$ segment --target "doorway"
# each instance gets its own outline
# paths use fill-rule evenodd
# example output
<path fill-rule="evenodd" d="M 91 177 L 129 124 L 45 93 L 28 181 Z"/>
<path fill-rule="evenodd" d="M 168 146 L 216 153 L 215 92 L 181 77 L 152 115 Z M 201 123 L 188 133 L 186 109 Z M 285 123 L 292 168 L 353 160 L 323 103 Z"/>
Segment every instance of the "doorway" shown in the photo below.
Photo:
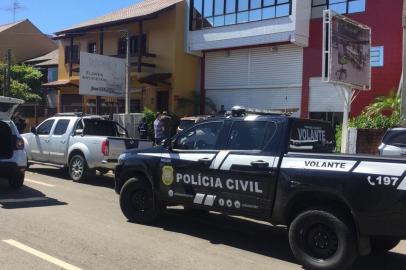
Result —
<path fill-rule="evenodd" d="M 159 91 L 158 90 L 156 99 L 157 101 L 157 108 L 156 106 L 157 111 L 161 112 L 166 111 L 168 111 L 169 107 L 169 92 L 167 91 Z"/>

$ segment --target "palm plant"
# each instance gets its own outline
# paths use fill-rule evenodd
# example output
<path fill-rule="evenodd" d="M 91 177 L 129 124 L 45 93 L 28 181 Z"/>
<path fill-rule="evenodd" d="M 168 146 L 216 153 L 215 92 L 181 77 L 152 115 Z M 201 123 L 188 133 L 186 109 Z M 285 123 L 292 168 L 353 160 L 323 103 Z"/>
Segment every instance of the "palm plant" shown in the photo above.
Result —
<path fill-rule="evenodd" d="M 379 115 L 380 114 L 387 113 L 392 116 L 393 115 L 400 115 L 401 111 L 401 99 L 393 89 L 392 89 L 387 96 L 382 96 L 375 98 L 374 102 L 369 105 L 366 109 L 366 115 L 369 116 Z"/>

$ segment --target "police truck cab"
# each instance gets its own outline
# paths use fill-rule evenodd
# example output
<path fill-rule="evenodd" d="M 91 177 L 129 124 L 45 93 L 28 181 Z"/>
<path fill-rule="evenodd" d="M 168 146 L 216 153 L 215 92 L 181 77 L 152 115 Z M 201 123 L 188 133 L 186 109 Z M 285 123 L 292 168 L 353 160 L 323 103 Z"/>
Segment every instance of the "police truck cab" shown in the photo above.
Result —
<path fill-rule="evenodd" d="M 139 223 L 150 223 L 157 220 L 167 205 L 181 205 L 187 208 L 219 212 L 267 221 L 275 225 L 284 225 L 288 228 L 290 246 L 294 255 L 307 269 L 346 269 L 351 266 L 358 255 L 367 255 L 372 252 L 385 252 L 395 247 L 406 235 L 406 164 L 404 159 L 335 154 L 334 129 L 326 122 L 296 118 L 270 112 L 250 111 L 238 106 L 229 116 L 212 118 L 195 124 L 158 147 L 141 150 L 131 150 L 121 155 L 115 173 L 115 191 L 120 194 L 120 206 L 128 220 Z"/>

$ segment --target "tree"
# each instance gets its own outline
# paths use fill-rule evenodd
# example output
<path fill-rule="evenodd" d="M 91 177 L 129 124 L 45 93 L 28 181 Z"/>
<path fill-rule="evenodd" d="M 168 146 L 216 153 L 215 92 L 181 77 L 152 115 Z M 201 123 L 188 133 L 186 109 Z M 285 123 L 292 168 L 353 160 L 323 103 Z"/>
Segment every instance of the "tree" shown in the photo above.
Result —
<path fill-rule="evenodd" d="M 42 77 L 42 73 L 38 70 L 30 66 L 22 65 L 12 65 L 10 71 L 11 79 L 10 88 L 6 94 L 8 96 L 21 99 L 27 102 L 37 102 L 42 100 L 43 96 L 41 91 Z M 0 85 L 4 84 L 5 65 L 0 63 Z"/>

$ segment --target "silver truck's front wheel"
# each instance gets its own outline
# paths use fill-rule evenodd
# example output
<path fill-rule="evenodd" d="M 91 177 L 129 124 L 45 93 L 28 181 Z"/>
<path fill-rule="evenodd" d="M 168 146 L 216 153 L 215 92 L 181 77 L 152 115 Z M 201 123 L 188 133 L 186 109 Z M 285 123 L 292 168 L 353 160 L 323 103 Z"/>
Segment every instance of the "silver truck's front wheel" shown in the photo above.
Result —
<path fill-rule="evenodd" d="M 69 163 L 69 174 L 72 180 L 76 182 L 81 182 L 85 181 L 88 173 L 88 170 L 86 162 L 83 156 L 81 155 L 76 155 L 71 158 L 71 159 Z"/>

